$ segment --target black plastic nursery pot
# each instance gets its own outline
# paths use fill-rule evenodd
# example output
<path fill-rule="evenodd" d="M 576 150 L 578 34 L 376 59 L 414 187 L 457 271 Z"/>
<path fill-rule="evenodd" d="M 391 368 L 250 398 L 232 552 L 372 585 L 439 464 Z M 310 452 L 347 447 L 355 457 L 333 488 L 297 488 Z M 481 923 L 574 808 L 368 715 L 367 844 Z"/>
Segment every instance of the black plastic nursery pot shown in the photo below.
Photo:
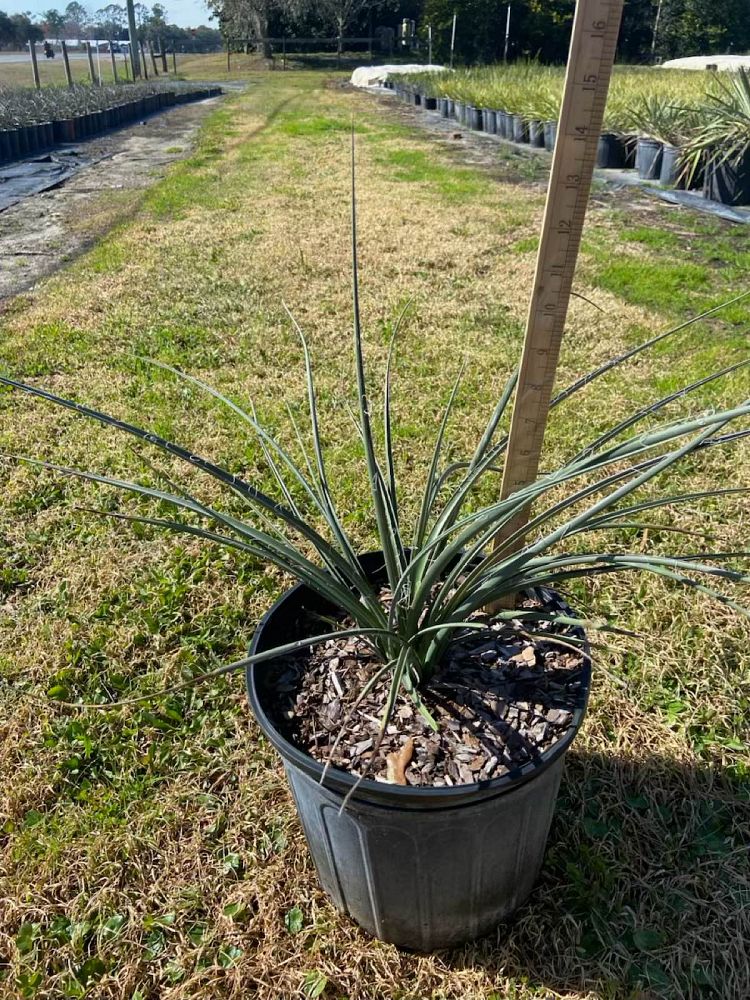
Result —
<path fill-rule="evenodd" d="M 20 155 L 20 142 L 19 131 L 16 127 L 11 129 L 4 130 L 4 134 L 9 152 L 9 159 L 17 159 Z"/>
<path fill-rule="evenodd" d="M 22 134 L 25 150 L 25 155 L 32 156 L 36 154 L 38 150 L 37 139 L 37 131 L 35 125 L 26 125 L 22 127 Z"/>
<path fill-rule="evenodd" d="M 486 109 L 482 109 L 483 123 L 484 131 L 491 134 L 497 134 L 497 113 L 493 109 Z"/>
<path fill-rule="evenodd" d="M 677 186 L 680 173 L 680 148 L 667 144 L 663 146 L 659 178 L 659 183 L 663 186 Z"/>
<path fill-rule="evenodd" d="M 737 160 L 711 164 L 707 169 L 706 184 L 706 194 L 708 198 L 729 205 L 738 206 L 750 204 L 750 150 Z"/>
<path fill-rule="evenodd" d="M 512 115 L 512 140 L 518 143 L 527 143 L 529 140 L 528 124 L 522 115 Z"/>
<path fill-rule="evenodd" d="M 483 119 L 482 110 L 476 107 L 467 105 L 467 124 L 471 129 L 481 131 L 483 128 Z"/>
<path fill-rule="evenodd" d="M 545 144 L 543 123 L 540 121 L 532 120 L 528 122 L 529 136 L 529 144 L 533 147 L 540 148 L 544 148 Z"/>
<path fill-rule="evenodd" d="M 600 168 L 616 169 L 624 167 L 626 159 L 625 148 L 622 138 L 618 135 L 614 133 L 603 133 L 600 137 L 598 142 L 596 166 Z"/>
<path fill-rule="evenodd" d="M 454 101 L 454 114 L 457 121 L 462 124 L 465 124 L 466 116 L 466 106 L 464 102 L 460 101 Z"/>
<path fill-rule="evenodd" d="M 498 118 L 499 124 L 498 131 L 501 136 L 506 139 L 513 139 L 513 122 L 512 115 L 504 111 L 500 111 L 498 114 Z"/>
<path fill-rule="evenodd" d="M 656 180 L 660 179 L 663 151 L 663 144 L 659 141 L 647 138 L 639 138 L 637 144 L 636 161 L 639 177 L 644 180 Z"/>
<path fill-rule="evenodd" d="M 442 118 L 450 118 L 450 108 L 451 102 L 446 98 L 440 98 L 438 101 L 438 109 Z"/>
<path fill-rule="evenodd" d="M 551 151 L 553 150 L 556 142 L 557 130 L 557 121 L 545 121 L 543 125 L 544 142 L 545 148 Z"/>
<path fill-rule="evenodd" d="M 425 96 L 423 99 L 423 105 L 426 110 L 431 111 L 435 111 L 437 108 L 437 99 L 433 97 Z"/>
<path fill-rule="evenodd" d="M 26 155 L 28 151 L 28 142 L 26 136 L 26 131 L 24 126 L 17 126 L 15 130 L 18 148 L 18 155 L 22 157 Z"/>
<path fill-rule="evenodd" d="M 320 882 L 339 910 L 347 914 L 372 935 L 407 949 L 430 951 L 484 935 L 513 914 L 530 894 L 541 866 L 566 753 L 579 729 L 587 707 L 591 667 L 586 659 L 571 727 L 563 737 L 537 760 L 495 779 L 450 787 L 410 787 L 363 779 L 342 812 L 343 799 L 357 781 L 356 776 L 331 767 L 322 786 L 323 765 L 285 739 L 267 715 L 275 697 L 268 661 L 246 669 L 249 703 L 264 734 L 280 754 Z M 329 614 L 335 609 L 301 583 L 280 598 L 259 624 L 249 649 L 252 654 L 310 635 L 309 614 Z M 383 559 L 378 552 L 361 556 L 361 564 L 373 582 L 384 582 Z"/>

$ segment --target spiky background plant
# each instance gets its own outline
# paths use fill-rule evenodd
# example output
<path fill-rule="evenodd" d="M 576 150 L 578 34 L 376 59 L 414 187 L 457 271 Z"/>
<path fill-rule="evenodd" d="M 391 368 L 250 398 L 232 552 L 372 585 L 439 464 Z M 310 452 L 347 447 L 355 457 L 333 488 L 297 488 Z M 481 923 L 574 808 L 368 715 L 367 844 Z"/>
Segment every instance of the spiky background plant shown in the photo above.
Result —
<path fill-rule="evenodd" d="M 681 146 L 698 125 L 700 117 L 696 109 L 676 103 L 672 97 L 658 94 L 642 94 L 626 109 L 625 116 L 629 124 L 639 135 L 675 146 Z"/>
<path fill-rule="evenodd" d="M 105 110 L 159 93 L 166 92 L 185 93 L 201 89 L 200 85 L 170 80 L 139 83 L 97 86 L 77 84 L 70 88 L 66 86 L 49 86 L 38 89 L 25 87 L 0 85 L 0 128 L 9 128 L 64 119 L 81 114 Z"/>
<path fill-rule="evenodd" d="M 471 619 L 478 610 L 509 595 L 542 586 L 559 587 L 577 578 L 624 572 L 649 573 L 697 589 L 750 618 L 750 610 L 717 589 L 712 582 L 748 583 L 750 576 L 727 565 L 747 552 L 707 552 L 684 555 L 615 551 L 602 542 L 612 530 L 648 526 L 648 513 L 702 498 L 747 492 L 741 489 L 714 489 L 684 494 L 664 486 L 663 492 L 636 497 L 638 490 L 658 480 L 682 459 L 750 434 L 749 428 L 727 429 L 750 414 L 750 399 L 728 410 L 673 421 L 663 417 L 669 404 L 750 363 L 741 361 L 686 386 L 621 419 L 564 463 L 503 500 L 477 506 L 477 490 L 500 471 L 507 442 L 503 421 L 514 391 L 516 375 L 508 380 L 473 452 L 460 460 L 446 461 L 448 427 L 462 376 L 457 378 L 439 426 L 416 517 L 406 519 L 401 508 L 391 411 L 391 373 L 400 319 L 394 329 L 385 372 L 381 415 L 375 415 L 365 370 L 358 290 L 354 172 L 352 167 L 353 341 L 358 413 L 352 415 L 366 460 L 370 502 L 392 601 L 384 607 L 379 589 L 361 570 L 357 550 L 336 507 L 335 485 L 329 481 L 318 413 L 313 368 L 305 337 L 289 314 L 300 339 L 306 375 L 309 416 L 308 443 L 294 425 L 301 461 L 292 455 L 258 418 L 252 402 L 243 406 L 194 377 L 156 361 L 152 363 L 211 396 L 230 411 L 256 439 L 278 489 L 277 497 L 267 494 L 237 474 L 160 435 L 35 386 L 1 375 L 0 382 L 123 432 L 147 449 L 157 450 L 207 475 L 241 500 L 248 510 L 247 520 L 208 504 L 163 476 L 164 489 L 15 455 L 21 461 L 135 494 L 173 509 L 174 518 L 118 513 L 107 515 L 195 536 L 271 563 L 305 584 L 354 622 L 350 628 L 331 623 L 319 633 L 211 670 L 179 687 L 339 637 L 365 636 L 380 661 L 360 698 L 385 675 L 390 675 L 389 692 L 383 711 L 384 726 L 400 691 L 407 695 L 431 725 L 435 726 L 421 694 L 452 641 L 468 630 L 487 626 Z M 636 346 L 573 383 L 553 399 L 553 408 L 610 370 L 689 325 L 718 311 L 718 307 Z M 614 623 L 528 609 L 497 611 L 498 620 L 522 619 L 529 635 L 540 621 L 612 629 Z M 500 533 L 531 503 L 533 513 L 518 548 L 519 532 L 493 547 Z M 582 643 L 580 638 L 565 636 L 565 643 Z"/>
<path fill-rule="evenodd" d="M 685 151 L 685 156 L 692 175 L 700 169 L 701 164 L 707 160 L 716 167 L 726 163 L 733 166 L 741 162 L 750 152 L 750 73 L 741 67 L 737 73 L 717 75 L 713 89 L 706 97 L 705 107 L 690 135 Z"/>

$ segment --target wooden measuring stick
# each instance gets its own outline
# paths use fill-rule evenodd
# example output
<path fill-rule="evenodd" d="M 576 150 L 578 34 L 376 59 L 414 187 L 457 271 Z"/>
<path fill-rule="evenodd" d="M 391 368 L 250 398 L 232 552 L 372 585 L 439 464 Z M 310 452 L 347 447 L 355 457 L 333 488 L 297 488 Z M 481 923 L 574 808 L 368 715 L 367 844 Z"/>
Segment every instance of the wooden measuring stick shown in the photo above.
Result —
<path fill-rule="evenodd" d="M 536 480 L 547 418 L 597 152 L 623 8 L 623 0 L 578 0 L 574 21 L 562 103 L 526 329 L 524 347 L 515 398 L 501 492 L 502 499 Z M 495 546 L 501 545 L 528 522 L 528 506 L 498 536 Z M 524 544 L 521 535 L 505 550 L 510 554 Z"/>

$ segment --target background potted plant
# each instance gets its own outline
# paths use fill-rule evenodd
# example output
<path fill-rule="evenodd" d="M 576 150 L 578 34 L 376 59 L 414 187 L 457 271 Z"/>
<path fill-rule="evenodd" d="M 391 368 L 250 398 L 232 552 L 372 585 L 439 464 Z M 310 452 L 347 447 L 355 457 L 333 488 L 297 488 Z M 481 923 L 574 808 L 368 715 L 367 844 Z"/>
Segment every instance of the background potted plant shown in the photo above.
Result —
<path fill-rule="evenodd" d="M 300 458 L 295 458 L 258 418 L 252 403 L 242 406 L 195 378 L 155 361 L 166 373 L 211 396 L 251 432 L 278 488 L 275 497 L 179 443 L 38 387 L 2 375 L 1 383 L 111 427 L 207 476 L 240 503 L 245 516 L 159 475 L 155 486 L 27 459 L 32 464 L 125 491 L 158 504 L 169 515 L 106 511 L 103 515 L 188 534 L 273 564 L 298 581 L 260 624 L 247 657 L 194 678 L 178 688 L 233 670 L 246 669 L 249 698 L 263 731 L 281 753 L 320 880 L 337 904 L 372 933 L 403 946 L 429 950 L 485 933 L 512 913 L 527 896 L 539 871 L 566 751 L 577 733 L 586 708 L 590 673 L 589 632 L 623 631 L 606 618 L 576 615 L 554 590 L 579 578 L 611 573 L 649 573 L 705 592 L 743 615 L 750 612 L 711 583 L 748 582 L 748 576 L 728 565 L 741 553 L 632 553 L 606 543 L 613 530 L 647 526 L 650 517 L 696 498 L 664 487 L 662 476 L 681 460 L 750 433 L 728 427 L 750 414 L 750 403 L 676 420 L 665 416 L 669 404 L 749 363 L 742 361 L 686 386 L 620 420 L 563 463 L 503 500 L 490 499 L 508 440 L 502 426 L 517 378 L 509 378 L 472 453 L 459 458 L 448 451 L 450 423 L 461 380 L 459 373 L 440 422 L 428 471 L 413 519 L 402 504 L 391 414 L 391 371 L 400 320 L 395 327 L 383 380 L 382 415 L 376 422 L 361 343 L 356 250 L 353 255 L 353 347 L 358 413 L 352 415 L 367 467 L 366 493 L 380 549 L 362 557 L 346 531 L 328 477 L 310 354 L 300 329 L 309 411 L 309 439 L 298 436 Z M 555 407 L 599 377 L 670 335 L 668 330 L 611 360 L 557 394 Z M 534 511 L 525 527 L 509 533 L 508 528 L 531 503 Z M 719 497 L 726 491 L 717 487 L 700 495 Z M 645 498 L 637 491 L 660 484 Z"/>
<path fill-rule="evenodd" d="M 685 158 L 689 174 L 694 175 L 705 169 L 704 191 L 707 197 L 731 205 L 750 204 L 750 75 L 744 68 L 735 73 L 718 76 L 711 91 L 706 96 L 705 108 L 685 148 Z"/>
<path fill-rule="evenodd" d="M 696 109 L 675 102 L 672 98 L 654 94 L 641 95 L 627 109 L 626 116 L 630 125 L 638 134 L 636 160 L 640 178 L 660 181 L 664 185 L 671 185 L 678 181 L 682 173 L 682 149 L 696 125 Z"/>

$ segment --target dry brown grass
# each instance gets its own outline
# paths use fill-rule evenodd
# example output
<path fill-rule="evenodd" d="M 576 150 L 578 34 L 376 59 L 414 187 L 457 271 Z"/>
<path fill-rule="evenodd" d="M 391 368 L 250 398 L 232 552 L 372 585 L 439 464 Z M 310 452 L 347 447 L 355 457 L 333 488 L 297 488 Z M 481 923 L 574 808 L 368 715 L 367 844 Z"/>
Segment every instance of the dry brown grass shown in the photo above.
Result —
<path fill-rule="evenodd" d="M 603 654 L 588 721 L 572 753 L 540 886 L 513 926 L 466 948 L 431 956 L 408 955 L 368 938 L 334 909 L 318 889 L 277 759 L 257 735 L 238 680 L 171 701 L 172 718 L 160 707 L 71 716 L 44 696 L 50 685 L 63 682 L 75 696 L 102 697 L 115 679 L 125 693 L 153 689 L 211 661 L 240 653 L 261 613 L 284 581 L 236 558 L 86 516 L 75 505 L 113 506 L 106 492 L 8 463 L 3 468 L 0 613 L 0 757 L 3 773 L 0 796 L 0 990 L 9 997 L 191 998 L 304 996 L 326 977 L 325 998 L 411 1000 L 722 998 L 744 1000 L 750 993 L 746 943 L 750 936 L 747 768 L 748 628 L 704 599 L 651 581 L 598 582 L 577 595 L 649 636 L 624 660 Z M 286 299 L 310 336 L 321 391 L 330 460 L 349 527 L 364 548 L 373 529 L 362 513 L 361 467 L 342 402 L 352 394 L 350 369 L 347 128 L 352 109 L 357 121 L 363 305 L 371 366 L 379 370 L 387 348 L 385 325 L 408 297 L 415 301 L 394 382 L 407 504 L 415 502 L 437 416 L 462 356 L 470 363 L 454 433 L 457 449 L 473 437 L 517 357 L 534 255 L 518 244 L 536 231 L 543 202 L 539 189 L 470 169 L 365 97 L 326 88 L 321 77 L 291 73 L 260 78 L 207 126 L 195 155 L 155 188 L 131 224 L 10 309 L 4 318 L 3 366 L 122 416 L 149 422 L 252 474 L 263 475 L 257 451 L 205 403 L 133 359 L 132 353 L 162 357 L 256 402 L 268 420 L 283 425 L 283 400 L 299 406 L 304 396 L 298 351 L 280 306 Z M 604 194 L 593 211 L 580 291 L 606 311 L 575 301 L 561 365 L 563 382 L 667 320 L 596 285 L 598 254 L 617 260 L 624 252 Z M 716 323 L 710 340 L 691 336 L 589 394 L 552 424 L 549 461 L 665 384 L 680 360 L 688 379 L 741 349 L 740 330 Z M 45 406 L 2 394 L 0 448 L 123 474 L 139 465 L 121 439 Z M 682 484 L 749 483 L 746 448 L 686 468 Z M 714 526 L 723 547 L 746 547 L 747 508 L 730 503 L 728 522 L 697 505 L 694 517 Z M 739 375 L 715 393 L 714 402 L 749 395 Z M 303 930 L 288 932 L 283 917 L 295 906 L 303 912 Z M 657 931 L 649 946 L 633 932 Z M 696 246 L 717 238 L 696 232 Z"/>

